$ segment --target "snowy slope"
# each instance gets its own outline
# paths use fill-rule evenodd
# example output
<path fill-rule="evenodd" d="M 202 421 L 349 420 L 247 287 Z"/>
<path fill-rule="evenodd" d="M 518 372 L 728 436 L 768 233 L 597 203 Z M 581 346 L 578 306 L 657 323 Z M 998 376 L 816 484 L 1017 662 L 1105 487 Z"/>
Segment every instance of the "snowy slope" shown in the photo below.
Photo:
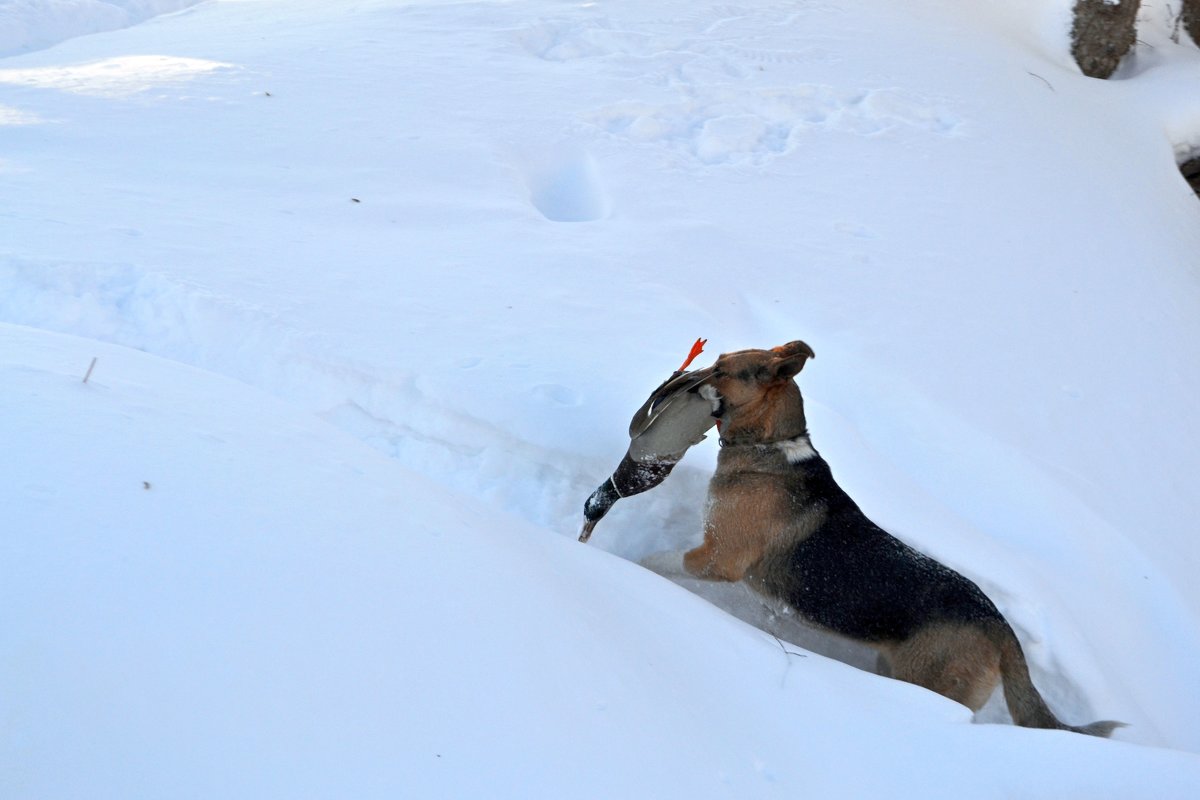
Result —
<path fill-rule="evenodd" d="M 1069 3 L 842 0 L 724 4 L 619 1 L 598 3 L 219 1 L 0 61 L 0 320 L 127 346 L 196 368 L 187 384 L 231 378 L 274 396 L 310 440 L 299 452 L 260 439 L 215 463 L 271 476 L 273 496 L 252 482 L 230 486 L 203 452 L 184 460 L 158 445 L 177 400 L 112 407 L 148 426 L 141 458 L 188 470 L 195 494 L 160 503 L 172 519 L 200 518 L 169 561 L 251 539 L 259 550 L 211 552 L 255 564 L 284 554 L 253 532 L 289 530 L 320 506 L 318 539 L 350 518 L 378 548 L 328 577 L 328 591 L 346 593 L 373 561 L 412 557 L 443 566 L 413 584 L 376 573 L 348 603 L 422 606 L 472 559 L 455 596 L 469 609 L 499 607 L 518 620 L 475 642 L 450 636 L 462 620 L 408 615 L 436 652 L 486 651 L 478 672 L 551 674 L 555 702 L 524 713 L 521 734 L 566 724 L 584 666 L 570 658 L 519 660 L 562 641 L 585 654 L 602 653 L 643 714 L 596 729 L 596 747 L 620 730 L 628 783 L 789 743 L 814 730 L 760 686 L 673 730 L 688 753 L 627 736 L 653 714 L 684 714 L 684 696 L 711 698 L 740 659 L 784 661 L 778 643 L 720 619 L 718 612 L 597 548 L 630 559 L 695 542 L 711 446 L 698 447 L 659 491 L 620 503 L 585 549 L 573 545 L 582 501 L 622 454 L 627 417 L 700 334 L 718 351 L 805 338 L 818 355 L 802 376 L 814 440 L 846 487 L 878 522 L 981 583 L 1015 625 L 1049 700 L 1068 720 L 1124 719 L 1123 741 L 1200 752 L 1200 596 L 1191 577 L 1200 555 L 1194 529 L 1197 426 L 1189 413 L 1200 384 L 1200 208 L 1174 164 L 1200 147 L 1200 54 L 1190 42 L 1172 43 L 1163 10 L 1147 10 L 1139 50 L 1112 82 L 1083 79 L 1065 54 Z M 816 765 L 846 764 L 856 737 L 910 716 L 913 691 L 812 657 L 830 683 L 785 690 L 825 711 L 822 748 L 773 772 L 786 792 Z M 923 744 L 979 754 L 998 744 L 1017 761 L 1045 752 L 1043 785 L 1107 778 L 1141 758 L 1168 759 L 1165 781 L 1194 775 L 1192 761 L 1106 743 L 1045 744 L 1045 734 L 961 723 L 955 709 Z M 48 536 L 63 536 L 66 502 L 17 479 L 4 506 Z M 256 684 L 264 652 L 191 615 L 186 628 L 230 654 L 230 681 Z M 375 447 L 369 479 L 329 478 L 318 453 L 348 435 Z M 637 655 L 650 642 L 709 662 L 689 696 Z M 121 748 L 159 728 L 123 720 L 114 737 L 65 717 L 43 718 L 44 741 L 69 728 Z M 195 412 L 224 408 L 223 426 L 267 400 L 222 381 Z M 331 622 L 302 636 L 307 612 L 291 604 L 276 611 L 302 654 L 340 636 Z M 59 431 L 13 388 L 5 423 L 35 439 Z M 349 657 L 307 667 L 296 691 L 325 702 L 316 675 L 367 667 Z M 15 375 L 33 368 L 38 337 L 8 329 Z M 580 583 L 597 594 L 568 602 L 612 611 L 581 627 L 560 594 Z M 553 761 L 575 742 L 517 739 L 505 744 Z M 733 589 L 692 587 L 746 617 L 762 614 Z M 478 746 L 466 763 L 514 770 L 530 762 Z M 111 652 L 114 662 L 137 653 L 170 622 L 145 611 L 146 637 Z M 432 525 L 454 532 L 409 553 L 389 549 Z M 265 715 L 257 744 L 229 748 L 247 759 L 285 725 Z M 143 675 L 166 698 L 175 669 L 154 661 Z M 74 463 L 63 441 L 42 468 L 51 477 Z M 23 666 L 33 693 L 52 693 L 62 683 Z M 54 771 L 49 751 L 30 761 L 31 786 Z M 310 567 L 292 564 L 274 586 L 289 593 Z M 426 679 L 456 659 L 411 657 Z M 218 747 L 201 732 L 161 753 Z M 130 576 L 136 597 L 148 597 L 153 564 Z M 246 593 L 248 577 L 220 572 L 214 585 Z M 523 708 L 544 690 L 533 680 L 512 689 Z M 75 418 L 80 395 L 56 398 L 58 419 Z M 340 720 L 360 731 L 383 721 L 348 711 Z M 35 603 L 17 621 L 34 627 L 52 611 Z M 193 606 L 212 593 L 195 584 L 175 600 Z M 443 728 L 468 738 L 467 706 Z M 355 698 L 398 691 L 381 676 Z M 87 368 L 86 346 L 71 349 L 71 375 Z M 731 767 L 731 795 L 757 792 Z M 366 648 L 378 618 L 347 635 Z M 113 531 L 82 515 L 66 528 Z M 128 446 L 113 435 L 98 450 L 120 456 Z M 195 685 L 220 695 L 222 678 L 206 676 Z M 16 539 L 22 556 L 36 555 L 38 539 Z M 532 608 L 556 610 L 535 633 Z M 83 622 L 60 642 L 96 636 Z M 762 732 L 751 744 L 729 730 Z M 127 505 L 103 505 L 119 521 Z"/>
<path fill-rule="evenodd" d="M 110 31 L 141 23 L 159 15 L 176 11 L 197 4 L 201 0 L 0 0 L 0 56 L 9 56 L 47 47 L 77 36 Z"/>
<path fill-rule="evenodd" d="M 1200 758 L 1063 733 L 970 724 L 966 709 L 922 690 L 794 651 L 632 564 L 521 522 L 436 485 L 313 418 L 229 379 L 111 346 L 3 325 L 0 335 L 4 441 L 23 458 L 2 489 L 9 534 L 0 542 L 4 644 L 0 792 L 5 797 L 791 797 L 801 787 L 820 796 L 856 797 L 899 789 L 924 797 L 1060 797 L 1070 794 L 1185 797 L 1200 777 Z M 92 356 L 98 359 L 86 385 L 80 378 Z"/>

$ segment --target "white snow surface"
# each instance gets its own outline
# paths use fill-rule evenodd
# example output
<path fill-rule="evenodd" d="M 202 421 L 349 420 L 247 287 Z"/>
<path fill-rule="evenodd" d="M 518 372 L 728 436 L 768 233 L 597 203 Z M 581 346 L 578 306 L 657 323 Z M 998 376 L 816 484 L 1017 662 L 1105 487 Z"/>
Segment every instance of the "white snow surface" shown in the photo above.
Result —
<path fill-rule="evenodd" d="M 47 47 L 73 37 L 123 28 L 146 21 L 155 16 L 176 11 L 197 4 L 201 0 L 0 0 L 0 56 L 9 56 Z"/>
<path fill-rule="evenodd" d="M 1200 205 L 1175 166 L 1200 151 L 1200 53 L 1160 7 L 1144 9 L 1137 50 L 1109 82 L 1084 78 L 1069 58 L 1067 0 L 764 0 L 760 2 L 284 0 L 0 2 L 0 65 L 0 437 L 8 454 L 0 503 L 0 798 L 352 797 L 1195 797 L 1200 786 L 1200 545 L 1194 477 L 1200 473 Z M 660 489 L 619 502 L 585 546 L 576 542 L 583 500 L 620 460 L 629 417 L 701 335 L 715 353 L 805 339 L 818 355 L 800 375 L 814 445 L 871 518 L 979 583 L 1018 630 L 1038 685 L 1064 721 L 1124 720 L 1112 740 L 1012 727 L 998 697 L 979 715 L 924 690 L 871 674 L 866 655 L 819 636 L 737 587 L 666 580 L 632 562 L 695 545 L 715 444 L 696 446 Z"/>

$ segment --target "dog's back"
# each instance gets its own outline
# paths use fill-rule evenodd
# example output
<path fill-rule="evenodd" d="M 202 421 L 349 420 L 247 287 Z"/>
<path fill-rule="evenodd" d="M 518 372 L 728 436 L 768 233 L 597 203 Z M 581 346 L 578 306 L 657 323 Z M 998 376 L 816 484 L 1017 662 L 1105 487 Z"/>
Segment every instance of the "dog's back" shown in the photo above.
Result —
<path fill-rule="evenodd" d="M 811 621 L 834 632 L 871 644 L 887 645 L 907 639 L 929 622 L 968 623 L 998 622 L 1004 618 L 976 584 L 898 540 L 871 522 L 833 479 L 829 465 L 813 450 L 810 458 L 789 464 L 781 452 L 775 459 L 786 463 L 778 474 L 781 490 L 808 521 L 804 535 L 778 539 L 765 548 L 758 562 L 748 569 L 747 579 L 766 594 L 783 600 Z"/>

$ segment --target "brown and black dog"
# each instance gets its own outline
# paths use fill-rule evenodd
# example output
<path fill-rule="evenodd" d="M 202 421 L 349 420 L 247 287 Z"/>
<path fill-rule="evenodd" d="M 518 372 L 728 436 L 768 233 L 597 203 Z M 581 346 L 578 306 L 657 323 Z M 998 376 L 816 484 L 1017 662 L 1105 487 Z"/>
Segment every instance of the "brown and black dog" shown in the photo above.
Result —
<path fill-rule="evenodd" d="M 721 445 L 717 467 L 709 486 L 703 544 L 684 555 L 684 568 L 694 577 L 722 581 L 745 581 L 754 589 L 789 606 L 813 624 L 876 648 L 885 674 L 931 689 L 978 712 L 1000 681 L 1014 722 L 1025 727 L 1063 729 L 1105 737 L 1123 723 L 1102 721 L 1079 727 L 1066 725 L 1055 717 L 1033 684 L 1018 638 L 996 607 L 972 581 L 911 548 L 870 521 L 834 480 L 828 463 L 811 447 L 800 389 L 794 379 L 814 352 L 805 342 L 796 341 L 771 350 L 745 350 L 721 355 L 705 376 L 700 392 L 711 402 L 720 427 Z"/>

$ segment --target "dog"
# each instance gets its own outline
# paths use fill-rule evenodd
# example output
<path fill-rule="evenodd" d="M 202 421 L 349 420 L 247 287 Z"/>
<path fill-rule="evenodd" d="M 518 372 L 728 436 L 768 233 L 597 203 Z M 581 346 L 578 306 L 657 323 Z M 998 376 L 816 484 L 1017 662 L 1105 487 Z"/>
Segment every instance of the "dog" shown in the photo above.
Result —
<path fill-rule="evenodd" d="M 871 521 L 835 481 L 828 463 L 812 447 L 796 376 L 814 353 L 805 342 L 797 341 L 769 350 L 744 350 L 720 355 L 712 367 L 697 372 L 697 391 L 711 403 L 722 445 L 709 487 L 702 544 L 684 554 L 683 567 L 692 577 L 717 581 L 743 581 L 763 595 L 783 603 L 820 628 L 871 646 L 879 653 L 880 673 L 930 689 L 978 712 L 1000 682 L 1015 724 L 1105 736 L 1124 723 L 1103 720 L 1079 727 L 1060 722 L 1032 683 L 1020 642 L 1000 612 L 975 583 L 896 539 Z"/>

